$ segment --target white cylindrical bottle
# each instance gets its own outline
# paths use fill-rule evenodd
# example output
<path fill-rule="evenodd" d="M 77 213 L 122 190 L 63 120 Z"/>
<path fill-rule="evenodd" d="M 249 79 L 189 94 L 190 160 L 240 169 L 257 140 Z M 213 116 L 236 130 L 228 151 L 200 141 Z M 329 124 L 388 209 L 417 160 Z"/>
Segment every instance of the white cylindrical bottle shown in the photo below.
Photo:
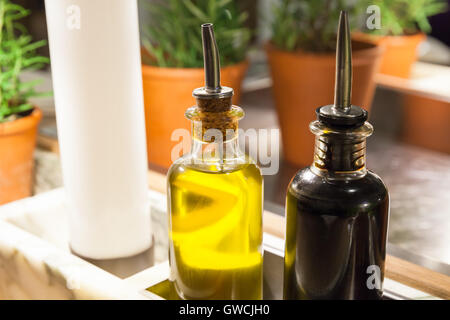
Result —
<path fill-rule="evenodd" d="M 136 0 L 45 0 L 57 121 L 64 183 L 70 214 L 70 244 L 73 251 L 82 256 L 94 259 L 111 259 L 132 256 L 147 250 L 152 245 L 150 213 L 147 189 L 147 163 L 140 51 L 137 4 Z"/>

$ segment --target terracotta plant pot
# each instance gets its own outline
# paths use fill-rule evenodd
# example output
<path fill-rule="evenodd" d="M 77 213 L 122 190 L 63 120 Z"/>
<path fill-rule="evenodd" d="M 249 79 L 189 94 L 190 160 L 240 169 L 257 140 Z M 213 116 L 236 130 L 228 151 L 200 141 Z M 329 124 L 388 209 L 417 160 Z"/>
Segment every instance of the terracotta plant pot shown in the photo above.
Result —
<path fill-rule="evenodd" d="M 315 54 L 299 51 L 290 53 L 276 49 L 272 44 L 266 46 L 273 82 L 273 88 L 283 144 L 283 153 L 286 160 L 298 166 L 305 166 L 311 164 L 313 159 L 314 136 L 309 130 L 309 123 L 316 119 L 315 110 L 320 106 L 332 104 L 334 100 L 335 68 L 335 53 L 321 54 Z M 382 52 L 381 48 L 371 43 L 359 42 L 353 42 L 353 80 L 352 103 L 369 110 L 370 108 L 375 88 L 374 76 L 378 69 Z"/>
<path fill-rule="evenodd" d="M 410 94 L 406 94 L 403 98 L 403 122 L 401 134 L 402 140 L 407 143 L 433 150 L 441 152 L 450 153 L 450 102 L 442 101 Z"/>
<path fill-rule="evenodd" d="M 409 78 L 412 65 L 417 59 L 418 45 L 426 39 L 426 35 L 422 33 L 412 34 L 414 35 L 394 36 L 376 36 L 359 33 L 353 34 L 353 38 L 362 40 L 371 41 L 385 48 L 379 72 L 383 74 L 395 76 L 403 78 Z"/>
<path fill-rule="evenodd" d="M 148 154 L 148 160 L 150 164 L 156 165 L 167 169 L 172 163 L 171 157 L 172 149 L 181 141 L 171 141 L 173 131 L 182 128 L 190 131 L 190 123 L 184 116 L 186 109 L 196 104 L 196 100 L 192 96 L 193 89 L 204 86 L 204 72 L 202 68 L 164 68 L 146 65 L 142 65 L 145 108 L 146 126 Z M 222 85 L 234 88 L 235 92 L 233 102 L 237 104 L 241 93 L 240 88 L 248 66 L 248 60 L 244 62 L 222 68 L 221 79 Z M 191 141 L 183 141 L 188 143 Z"/>
<path fill-rule="evenodd" d="M 33 178 L 33 155 L 36 143 L 37 130 L 42 114 L 40 108 L 35 108 L 30 115 L 10 122 L 0 123 L 0 204 L 2 204 L 30 196 L 31 195 Z"/>

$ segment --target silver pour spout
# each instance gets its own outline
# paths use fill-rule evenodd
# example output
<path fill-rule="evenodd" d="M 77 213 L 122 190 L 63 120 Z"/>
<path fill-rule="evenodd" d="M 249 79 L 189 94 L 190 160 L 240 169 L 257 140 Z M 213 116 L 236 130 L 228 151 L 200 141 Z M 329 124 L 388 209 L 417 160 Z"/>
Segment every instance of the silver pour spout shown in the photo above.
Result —
<path fill-rule="evenodd" d="M 203 50 L 204 60 L 205 82 L 205 91 L 213 93 L 219 92 L 221 88 L 220 83 L 220 59 L 217 45 L 214 34 L 213 27 L 212 23 L 206 23 L 201 26 L 202 30 L 202 36 Z"/>
<path fill-rule="evenodd" d="M 367 119 L 368 115 L 367 111 L 357 106 L 351 105 L 352 77 L 352 56 L 351 39 L 348 15 L 346 11 L 341 11 L 337 33 L 336 62 L 335 89 L 334 104 L 321 107 L 316 110 L 319 121 L 333 127 L 349 128 L 361 126 Z"/>
<path fill-rule="evenodd" d="M 220 59 L 218 47 L 216 42 L 212 23 L 206 23 L 201 26 L 204 62 L 205 80 L 205 87 L 194 89 L 193 95 L 195 98 L 202 99 L 215 99 L 231 97 L 233 94 L 233 89 L 226 87 L 222 87 L 220 83 Z"/>
<path fill-rule="evenodd" d="M 334 106 L 345 113 L 351 106 L 352 76 L 352 55 L 350 29 L 348 19 L 348 15 L 346 11 L 341 11 L 339 20 L 339 24 L 337 34 L 336 61 L 335 91 Z"/>

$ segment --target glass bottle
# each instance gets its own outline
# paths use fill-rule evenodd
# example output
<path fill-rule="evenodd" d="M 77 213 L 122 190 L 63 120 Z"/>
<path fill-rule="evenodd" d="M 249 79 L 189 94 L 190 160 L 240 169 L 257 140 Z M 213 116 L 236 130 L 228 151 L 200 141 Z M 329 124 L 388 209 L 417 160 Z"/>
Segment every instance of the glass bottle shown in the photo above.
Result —
<path fill-rule="evenodd" d="M 173 163 L 168 174 L 169 252 L 171 277 L 178 294 L 182 299 L 262 299 L 262 208 L 263 180 L 258 166 L 240 150 L 238 140 L 238 121 L 245 115 L 242 109 L 231 104 L 233 89 L 219 86 L 220 69 L 217 49 L 211 24 L 204 24 L 202 28 L 205 62 L 206 86 L 195 90 L 193 94 L 197 101 L 197 106 L 187 109 L 186 116 L 192 123 L 192 142 L 191 151 Z"/>
<path fill-rule="evenodd" d="M 384 274 L 389 208 L 389 196 L 386 187 L 378 176 L 367 170 L 365 160 L 366 138 L 371 135 L 373 128 L 367 121 L 367 111 L 350 104 L 351 88 L 351 57 L 350 36 L 346 12 L 342 12 L 339 25 L 337 51 L 336 91 L 334 104 L 317 109 L 318 120 L 310 124 L 311 131 L 316 135 L 314 160 L 312 165 L 299 171 L 292 180 L 288 188 L 286 203 L 286 236 L 284 278 L 284 299 L 381 299 Z"/>

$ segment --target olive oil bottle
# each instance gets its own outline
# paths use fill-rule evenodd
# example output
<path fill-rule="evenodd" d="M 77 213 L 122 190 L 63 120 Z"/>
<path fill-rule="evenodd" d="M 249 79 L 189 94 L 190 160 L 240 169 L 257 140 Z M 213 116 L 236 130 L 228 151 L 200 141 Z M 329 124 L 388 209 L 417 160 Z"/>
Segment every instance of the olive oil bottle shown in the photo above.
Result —
<path fill-rule="evenodd" d="M 381 299 L 384 270 L 389 209 L 389 199 L 388 192 L 381 179 L 366 168 L 365 161 L 366 138 L 371 135 L 373 128 L 367 121 L 367 111 L 350 104 L 352 79 L 351 58 L 351 45 L 347 14 L 341 11 L 338 33 L 337 49 L 335 101 L 333 105 L 325 106 L 317 109 L 318 120 L 310 123 L 310 129 L 316 136 L 314 161 L 310 167 L 300 170 L 292 180 L 288 188 L 286 204 L 286 237 L 284 279 L 284 299 Z"/>
<path fill-rule="evenodd" d="M 262 299 L 262 213 L 263 181 L 259 167 L 241 151 L 238 144 L 238 121 L 245 115 L 240 107 L 232 106 L 231 100 L 233 93 L 233 89 L 220 86 L 220 68 L 218 51 L 211 24 L 203 24 L 202 29 L 205 69 L 205 87 L 194 90 L 193 94 L 197 101 L 197 106 L 187 109 L 186 116 L 192 123 L 192 144 L 191 151 L 173 163 L 168 174 L 169 248 L 171 278 L 179 296 L 184 299 Z"/>

